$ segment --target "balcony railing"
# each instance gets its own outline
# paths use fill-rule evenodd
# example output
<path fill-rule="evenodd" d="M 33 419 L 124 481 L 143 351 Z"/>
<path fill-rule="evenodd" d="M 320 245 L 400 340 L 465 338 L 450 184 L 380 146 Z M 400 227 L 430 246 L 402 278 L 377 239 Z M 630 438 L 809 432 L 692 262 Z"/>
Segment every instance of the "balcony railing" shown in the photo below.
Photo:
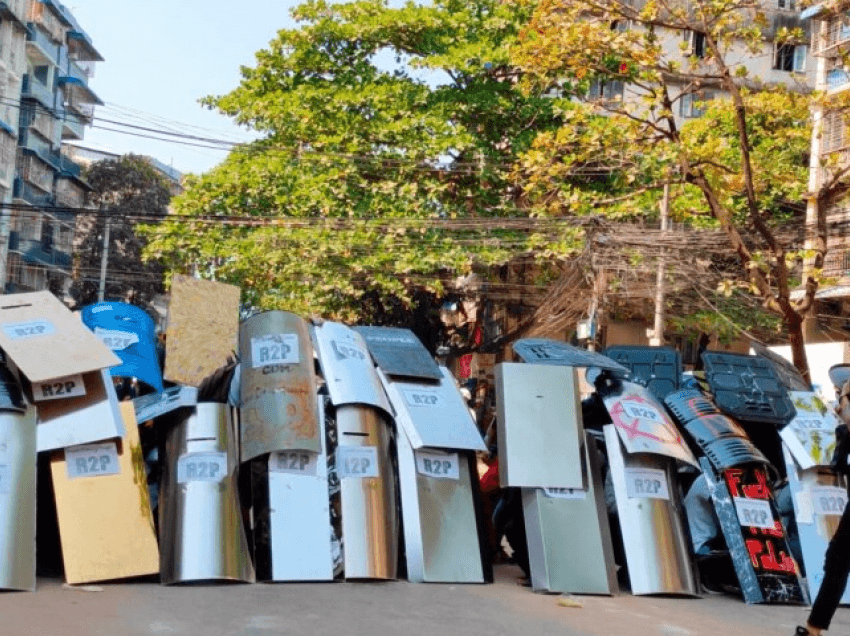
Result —
<path fill-rule="evenodd" d="M 79 178 L 81 174 L 81 166 L 77 164 L 72 160 L 64 155 L 59 154 L 61 177 L 68 177 Z"/>
<path fill-rule="evenodd" d="M 54 41 L 32 23 L 27 24 L 27 47 L 36 47 L 46 59 L 46 60 L 55 64 L 59 62 L 59 54 L 61 47 L 58 43 Z"/>
<path fill-rule="evenodd" d="M 54 91 L 27 73 L 23 75 L 22 88 L 22 97 L 35 99 L 42 103 L 47 109 L 53 109 L 55 101 L 54 96 Z"/>
<path fill-rule="evenodd" d="M 61 158 L 60 154 L 52 149 L 51 144 L 29 130 L 26 129 L 21 131 L 19 138 L 19 147 L 29 150 L 36 154 L 42 161 L 57 169 L 61 169 Z"/>
<path fill-rule="evenodd" d="M 35 206 L 55 206 L 55 197 L 51 194 L 46 193 L 20 178 L 16 178 L 14 183 L 13 192 L 13 198 L 18 199 Z"/>
<path fill-rule="evenodd" d="M 46 245 L 41 239 L 20 239 L 18 242 L 18 253 L 20 253 L 22 260 L 29 263 L 68 270 L 71 266 L 72 260 L 70 253 L 61 251 L 55 246 Z"/>

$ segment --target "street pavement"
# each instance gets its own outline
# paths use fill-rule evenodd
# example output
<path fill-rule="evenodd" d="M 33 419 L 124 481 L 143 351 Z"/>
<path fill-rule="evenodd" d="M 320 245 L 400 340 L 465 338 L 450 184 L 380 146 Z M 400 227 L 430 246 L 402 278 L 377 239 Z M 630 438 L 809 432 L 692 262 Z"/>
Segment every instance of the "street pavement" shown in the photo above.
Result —
<path fill-rule="evenodd" d="M 0 593 L 0 634 L 23 636 L 264 636 L 276 634 L 299 636 L 672 636 L 791 636 L 795 625 L 805 620 L 807 609 L 799 606 L 767 605 L 748 606 L 736 597 L 712 594 L 699 599 L 621 595 L 616 597 L 544 595 L 516 585 L 517 567 L 499 565 L 493 585 L 443 585 L 396 582 L 347 582 L 320 584 L 226 584 L 164 587 L 151 579 L 72 589 L 57 578 L 39 578 L 37 593 Z M 850 609 L 840 608 L 828 636 L 850 634 Z"/>

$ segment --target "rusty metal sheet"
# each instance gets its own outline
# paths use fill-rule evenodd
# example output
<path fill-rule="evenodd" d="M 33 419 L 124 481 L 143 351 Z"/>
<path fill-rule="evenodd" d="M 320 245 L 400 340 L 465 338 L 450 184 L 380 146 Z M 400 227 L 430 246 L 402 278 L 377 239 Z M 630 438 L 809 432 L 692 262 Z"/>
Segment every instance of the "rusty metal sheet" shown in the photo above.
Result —
<path fill-rule="evenodd" d="M 376 363 L 386 374 L 393 376 L 401 376 L 440 380 L 442 376 L 438 366 L 431 355 L 414 334 L 410 330 L 398 328 L 369 326 L 354 328 L 364 339 L 370 352 Z"/>
<path fill-rule="evenodd" d="M 645 387 L 623 380 L 617 390 L 603 396 L 603 400 L 628 454 L 639 453 L 649 453 L 667 456 L 699 467 L 699 464 L 679 431 L 662 406 Z"/>
<path fill-rule="evenodd" d="M 270 311 L 254 315 L 240 325 L 241 391 L 241 460 L 244 462 L 264 454 L 281 450 L 309 450 L 317 453 L 322 451 L 316 404 L 316 378 L 314 368 L 313 350 L 307 323 L 297 315 L 282 311 Z"/>
<path fill-rule="evenodd" d="M 333 322 L 324 322 L 312 329 L 325 381 L 333 404 L 338 407 L 347 404 L 367 404 L 380 409 L 392 416 L 392 410 L 363 337 L 355 330 L 342 324 Z"/>

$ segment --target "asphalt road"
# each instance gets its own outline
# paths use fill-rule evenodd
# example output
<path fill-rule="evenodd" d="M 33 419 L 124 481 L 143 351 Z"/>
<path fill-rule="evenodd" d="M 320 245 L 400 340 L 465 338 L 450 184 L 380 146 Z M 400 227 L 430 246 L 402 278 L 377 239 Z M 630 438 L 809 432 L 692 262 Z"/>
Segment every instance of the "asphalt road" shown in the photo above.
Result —
<path fill-rule="evenodd" d="M 516 584 L 514 577 L 520 572 L 514 566 L 499 566 L 496 583 L 489 585 L 441 585 L 398 582 L 356 582 L 317 584 L 235 584 L 164 587 L 151 580 L 98 585 L 95 592 L 67 588 L 60 579 L 40 578 L 36 593 L 0 593 L 0 634 L 23 636 L 264 636 L 275 634 L 299 636 L 645 636 L 791 636 L 795 625 L 805 619 L 807 608 L 777 605 L 749 606 L 729 595 L 710 595 L 700 599 L 620 596 L 614 597 L 568 597 L 582 607 L 561 606 L 564 596 L 536 594 Z M 850 635 L 850 609 L 840 608 L 829 635 Z"/>

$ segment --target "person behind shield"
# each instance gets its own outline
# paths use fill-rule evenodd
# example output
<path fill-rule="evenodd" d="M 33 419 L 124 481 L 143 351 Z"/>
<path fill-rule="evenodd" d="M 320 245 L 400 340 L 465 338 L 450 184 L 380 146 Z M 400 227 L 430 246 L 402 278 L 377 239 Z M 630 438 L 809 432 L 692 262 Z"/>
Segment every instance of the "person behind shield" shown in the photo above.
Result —
<path fill-rule="evenodd" d="M 825 557 L 824 574 L 823 581 L 812 607 L 805 627 L 798 626 L 794 636 L 818 636 L 829 627 L 834 614 L 844 593 L 850 572 L 850 505 L 846 505 L 837 529 L 828 546 Z M 836 385 L 840 386 L 837 412 L 843 424 L 836 429 L 836 449 L 833 463 L 837 471 L 848 477 L 848 451 L 850 451 L 850 376 L 850 367 L 841 366 L 847 371 L 840 382 L 835 382 L 836 376 L 832 372 L 837 368 L 830 369 L 830 375 Z"/>

